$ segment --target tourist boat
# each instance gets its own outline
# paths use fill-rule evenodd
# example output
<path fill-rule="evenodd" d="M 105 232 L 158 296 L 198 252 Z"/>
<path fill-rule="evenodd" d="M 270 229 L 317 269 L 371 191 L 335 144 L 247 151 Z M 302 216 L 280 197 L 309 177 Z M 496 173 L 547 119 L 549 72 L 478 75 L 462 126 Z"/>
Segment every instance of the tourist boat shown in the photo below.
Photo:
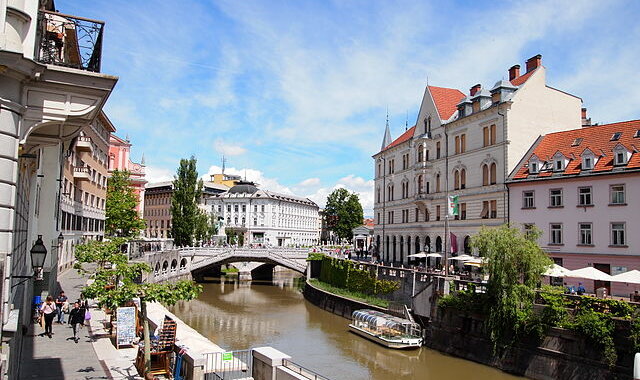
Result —
<path fill-rule="evenodd" d="M 421 347 L 422 343 L 421 330 L 419 325 L 407 319 L 397 317 L 378 311 L 367 309 L 356 310 L 352 314 L 352 323 L 349 324 L 350 331 L 363 337 L 390 348 L 399 349 L 412 349 Z"/>

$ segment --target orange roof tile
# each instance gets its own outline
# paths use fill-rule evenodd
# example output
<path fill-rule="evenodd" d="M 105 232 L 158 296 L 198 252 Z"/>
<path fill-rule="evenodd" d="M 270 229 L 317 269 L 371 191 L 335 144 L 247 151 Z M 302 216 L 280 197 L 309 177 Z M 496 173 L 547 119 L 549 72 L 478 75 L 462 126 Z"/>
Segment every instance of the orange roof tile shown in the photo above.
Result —
<path fill-rule="evenodd" d="M 413 126 L 406 131 L 395 140 L 388 145 L 388 146 L 383 149 L 383 151 L 389 149 L 402 143 L 409 140 L 413 135 L 415 130 L 415 126 Z"/>
<path fill-rule="evenodd" d="M 613 161 L 613 149 L 620 144 L 633 153 L 623 169 L 640 169 L 640 137 L 635 137 L 640 129 L 640 119 L 609 124 L 593 126 L 548 134 L 543 137 L 530 156 L 526 157 L 527 161 L 535 154 L 540 161 L 550 161 L 556 152 L 560 152 L 570 160 L 562 174 L 567 175 L 576 175 L 582 172 L 581 154 L 588 148 L 597 157 L 597 162 L 592 172 L 603 172 L 610 171 L 614 168 Z M 529 177 L 528 165 L 524 164 L 518 170 L 513 179 L 525 179 Z M 546 177 L 552 175 L 552 171 L 541 171 L 536 177 Z M 618 140 L 610 141 L 615 132 L 622 132 Z M 583 139 L 578 145 L 573 146 L 577 138 Z"/>
<path fill-rule="evenodd" d="M 448 120 L 457 109 L 457 104 L 466 96 L 462 92 L 456 89 L 447 88 L 431 86 L 428 87 L 437 109 L 441 120 Z"/>
<path fill-rule="evenodd" d="M 537 70 L 535 69 L 522 75 L 518 77 L 517 77 L 510 81 L 514 86 L 519 86 L 526 82 L 531 75 Z"/>

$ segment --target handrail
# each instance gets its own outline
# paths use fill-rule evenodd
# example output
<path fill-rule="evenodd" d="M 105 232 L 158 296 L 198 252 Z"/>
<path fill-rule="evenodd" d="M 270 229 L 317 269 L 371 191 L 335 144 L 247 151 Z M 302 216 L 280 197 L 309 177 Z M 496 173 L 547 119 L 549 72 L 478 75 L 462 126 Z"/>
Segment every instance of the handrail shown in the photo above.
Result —
<path fill-rule="evenodd" d="M 287 359 L 283 359 L 283 366 L 290 370 L 303 376 L 307 379 L 314 380 L 330 380 L 330 379 L 304 367 Z"/>

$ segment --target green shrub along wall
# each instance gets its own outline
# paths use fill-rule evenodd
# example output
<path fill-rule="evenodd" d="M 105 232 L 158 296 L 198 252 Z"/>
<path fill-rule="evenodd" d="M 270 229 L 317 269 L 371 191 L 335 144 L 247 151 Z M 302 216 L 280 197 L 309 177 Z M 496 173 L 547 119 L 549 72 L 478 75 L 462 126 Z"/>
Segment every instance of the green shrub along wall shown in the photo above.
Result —
<path fill-rule="evenodd" d="M 320 281 L 341 288 L 356 292 L 367 294 L 388 294 L 400 288 L 400 283 L 395 281 L 380 280 L 367 270 L 362 270 L 357 267 L 357 264 L 350 261 L 332 258 L 324 256 L 322 260 L 322 264 L 320 276 Z"/>

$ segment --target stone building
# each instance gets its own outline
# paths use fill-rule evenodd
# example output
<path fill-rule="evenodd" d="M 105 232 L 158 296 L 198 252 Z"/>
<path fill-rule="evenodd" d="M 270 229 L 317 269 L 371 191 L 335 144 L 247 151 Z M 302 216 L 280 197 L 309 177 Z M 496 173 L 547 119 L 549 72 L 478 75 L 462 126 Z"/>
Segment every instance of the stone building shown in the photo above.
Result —
<path fill-rule="evenodd" d="M 225 230 L 230 229 L 237 235 L 242 235 L 245 244 L 291 247 L 317 244 L 319 233 L 318 229 L 319 207 L 310 199 L 258 189 L 253 183 L 242 181 L 224 193 L 208 198 L 205 202 L 205 206 L 222 218 Z"/>
<path fill-rule="evenodd" d="M 102 43 L 104 22 L 57 13 L 53 0 L 0 1 L 0 199 L 0 268 L 3 280 L 2 304 L 0 312 L 3 328 L 1 333 L 2 341 L 1 369 L 3 378 L 19 378 L 19 354 L 22 348 L 23 327 L 31 324 L 31 304 L 34 293 L 40 295 L 54 290 L 56 284 L 62 217 L 60 207 L 64 177 L 63 165 L 66 157 L 74 152 L 74 141 L 81 131 L 96 119 L 117 81 L 116 77 L 100 73 Z M 34 268 L 29 252 L 40 235 L 47 253 L 43 268 Z M 34 269 L 44 278 L 34 281 Z"/>
<path fill-rule="evenodd" d="M 640 235 L 633 232 L 640 222 L 640 151 L 640 120 L 592 126 L 540 136 L 512 172 L 509 178 L 510 221 L 521 226 L 526 230 L 534 226 L 542 232 L 538 240 L 540 245 L 557 264 L 572 270 L 592 266 L 607 273 L 614 275 L 635 269 L 640 270 Z M 628 296 L 636 289 L 625 284 L 583 280 L 588 291 L 606 286 L 612 294 Z"/>
<path fill-rule="evenodd" d="M 97 118 L 81 131 L 69 150 L 63 166 L 63 185 L 60 200 L 60 228 L 64 237 L 63 247 L 58 259 L 58 271 L 70 268 L 74 260 L 74 246 L 88 240 L 102 240 L 104 235 L 105 221 L 106 191 L 107 187 L 109 140 L 111 133 L 116 130 L 104 113 L 100 112 Z"/>
<path fill-rule="evenodd" d="M 112 134 L 109 143 L 109 172 L 116 170 L 129 172 L 129 177 L 133 188 L 138 200 L 136 208 L 141 218 L 143 217 L 144 196 L 145 186 L 147 182 L 145 175 L 145 169 L 144 154 L 140 163 L 135 162 L 131 160 L 131 154 L 130 150 L 132 145 L 128 138 L 124 139 Z"/>
<path fill-rule="evenodd" d="M 497 81 L 489 90 L 479 84 L 472 86 L 468 96 L 457 89 L 427 86 L 420 108 L 416 124 L 392 142 L 388 125 L 380 152 L 374 154 L 375 176 L 374 202 L 375 242 L 381 259 L 387 262 L 407 263 L 407 255 L 420 251 L 443 252 L 469 252 L 470 237 L 483 226 L 498 226 L 508 221 L 506 178 L 537 135 L 554 131 L 570 129 L 581 125 L 581 99 L 546 85 L 546 70 L 541 64 L 541 56 L 537 55 L 526 61 L 526 72 L 520 74 L 520 65 L 515 65 L 508 70 L 508 80 Z M 445 221 L 447 213 L 447 196 L 458 195 L 459 215 L 449 220 L 449 234 L 445 233 Z"/>

